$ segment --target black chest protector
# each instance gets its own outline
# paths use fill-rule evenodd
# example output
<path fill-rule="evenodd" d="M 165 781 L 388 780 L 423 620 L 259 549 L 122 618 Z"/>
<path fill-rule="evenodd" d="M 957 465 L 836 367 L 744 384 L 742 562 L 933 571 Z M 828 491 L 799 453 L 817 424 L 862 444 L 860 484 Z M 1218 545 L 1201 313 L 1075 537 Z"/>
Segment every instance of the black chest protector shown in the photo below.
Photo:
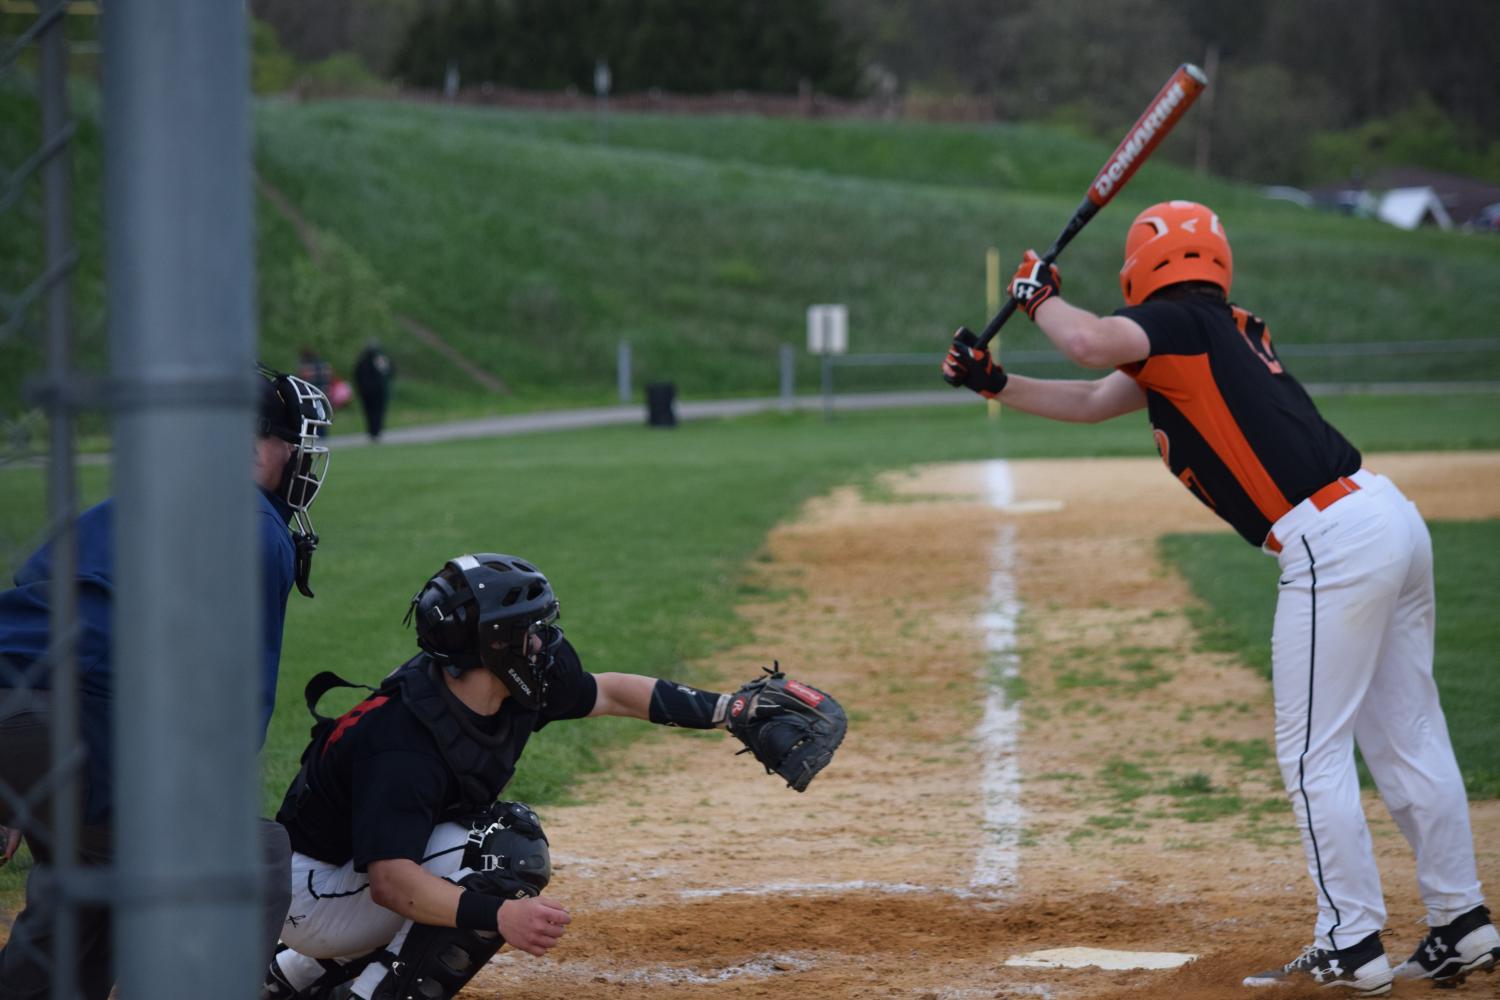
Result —
<path fill-rule="evenodd" d="M 439 669 L 428 654 L 422 652 L 385 679 L 378 693 L 399 692 L 402 701 L 432 735 L 444 762 L 456 780 L 462 801 L 444 812 L 443 820 L 471 815 L 495 802 L 510 776 L 512 770 L 505 766 L 503 755 L 495 752 L 509 742 L 509 717 L 502 713 L 500 730 L 489 734 L 473 723 L 470 712 L 449 689 L 438 674 Z"/>
<path fill-rule="evenodd" d="M 337 725 L 337 720 L 320 714 L 316 705 L 327 692 L 342 687 L 361 689 L 399 698 L 432 736 L 441 757 L 460 792 L 460 800 L 445 807 L 439 821 L 465 818 L 495 802 L 513 771 L 506 763 L 507 755 L 496 752 L 508 742 L 511 721 L 508 714 L 502 714 L 500 730 L 488 734 L 473 723 L 470 712 L 449 689 L 438 674 L 439 669 L 428 654 L 422 652 L 385 678 L 377 689 L 347 681 L 330 671 L 322 671 L 308 681 L 303 695 L 315 721 L 311 733 L 312 738 L 301 759 L 301 767 L 284 802 L 283 811 L 295 815 L 296 807 L 311 793 L 310 772 L 318 760 L 325 743 Z"/>

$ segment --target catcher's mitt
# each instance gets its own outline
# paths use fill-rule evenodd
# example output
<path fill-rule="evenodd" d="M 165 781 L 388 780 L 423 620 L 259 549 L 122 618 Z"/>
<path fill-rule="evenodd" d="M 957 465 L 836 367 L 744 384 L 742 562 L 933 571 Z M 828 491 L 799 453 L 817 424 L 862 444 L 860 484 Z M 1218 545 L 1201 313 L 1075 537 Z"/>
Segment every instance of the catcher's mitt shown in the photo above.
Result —
<path fill-rule="evenodd" d="M 776 662 L 775 668 L 764 668 L 766 675 L 748 682 L 732 695 L 726 714 L 727 730 L 746 746 L 740 753 L 750 752 L 771 773 L 779 774 L 795 791 L 804 792 L 811 781 L 832 759 L 847 730 L 847 715 L 833 697 L 798 681 L 787 679 Z"/>

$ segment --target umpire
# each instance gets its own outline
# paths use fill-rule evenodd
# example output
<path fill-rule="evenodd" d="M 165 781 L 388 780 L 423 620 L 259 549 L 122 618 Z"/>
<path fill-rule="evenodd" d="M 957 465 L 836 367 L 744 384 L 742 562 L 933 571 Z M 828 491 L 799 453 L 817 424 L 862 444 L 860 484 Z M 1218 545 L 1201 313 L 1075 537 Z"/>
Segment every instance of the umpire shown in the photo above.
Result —
<path fill-rule="evenodd" d="M 25 908 L 15 920 L 7 946 L 0 953 L 0 998 L 22 1000 L 50 996 L 55 907 L 40 889 L 46 880 L 38 877 L 53 859 L 50 800 L 44 793 L 29 811 L 20 804 L 50 779 L 49 591 L 52 579 L 52 550 L 46 545 L 29 558 L 14 577 L 15 588 L 0 593 L 0 782 L 15 795 L 0 798 L 0 832 L 6 862 L 24 836 L 36 864 L 28 881 Z M 330 420 L 324 394 L 302 379 L 265 369 L 255 442 L 253 478 L 259 489 L 257 519 L 262 557 L 262 741 L 274 704 L 287 599 L 293 584 L 311 597 L 308 578 L 316 541 L 307 512 L 326 473 L 328 454 L 316 435 Z M 106 866 L 112 859 L 112 698 L 113 501 L 108 499 L 84 512 L 77 520 L 77 563 L 79 728 L 84 758 L 78 863 L 88 866 Z M 78 984 L 86 1000 L 105 1000 L 114 985 L 110 913 L 107 907 L 90 907 L 78 912 Z M 267 884 L 266 952 L 269 956 L 288 904 L 287 879 L 290 851 L 285 831 L 277 823 L 262 821 Z"/>

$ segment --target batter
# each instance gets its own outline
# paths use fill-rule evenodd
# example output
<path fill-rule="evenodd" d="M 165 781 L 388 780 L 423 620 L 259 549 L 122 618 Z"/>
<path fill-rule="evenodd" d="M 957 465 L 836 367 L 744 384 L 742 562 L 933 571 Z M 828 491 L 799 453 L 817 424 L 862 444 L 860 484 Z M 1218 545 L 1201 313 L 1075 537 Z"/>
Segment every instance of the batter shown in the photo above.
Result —
<path fill-rule="evenodd" d="M 1500 936 L 1489 919 L 1477 875 L 1466 796 L 1432 675 L 1435 615 L 1431 544 L 1425 522 L 1392 481 L 1363 467 L 1359 451 L 1328 423 L 1278 358 L 1265 321 L 1228 301 L 1233 275 L 1231 247 L 1219 218 L 1204 205 L 1174 200 L 1145 209 L 1130 226 L 1120 278 L 1126 307 L 1104 318 L 1062 300 L 1058 270 L 1028 251 L 1010 286 L 1011 294 L 1062 354 L 1083 367 L 1116 369 L 1097 381 L 1036 379 L 1007 374 L 967 329 L 960 329 L 942 366 L 945 380 L 1037 416 L 1092 424 L 1146 408 L 1161 459 L 1186 488 L 1250 542 L 1277 558 L 1281 568 L 1272 642 L 1277 757 L 1301 833 L 1318 907 L 1313 943 L 1284 967 L 1244 978 L 1247 987 L 1305 980 L 1373 996 L 1389 993 L 1393 978 L 1420 978 L 1454 986 L 1476 971 L 1492 971 L 1500 957 Z M 1356 741 L 1385 802 L 1414 851 L 1430 931 L 1408 960 L 1391 969 L 1379 937 L 1387 913 L 1362 803 L 1353 753 Z"/>

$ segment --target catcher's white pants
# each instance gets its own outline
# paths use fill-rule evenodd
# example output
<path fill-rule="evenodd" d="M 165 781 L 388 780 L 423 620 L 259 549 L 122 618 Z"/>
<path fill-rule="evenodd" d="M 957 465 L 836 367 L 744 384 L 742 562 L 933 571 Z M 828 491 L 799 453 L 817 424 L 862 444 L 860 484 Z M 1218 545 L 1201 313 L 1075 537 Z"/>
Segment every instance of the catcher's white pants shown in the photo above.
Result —
<path fill-rule="evenodd" d="M 367 875 L 353 870 L 353 861 L 337 866 L 294 852 L 292 859 L 292 903 L 281 932 L 281 942 L 289 947 L 275 958 L 288 981 L 300 992 L 325 973 L 318 959 L 355 959 L 381 948 L 398 953 L 413 923 L 372 900 Z M 422 867 L 432 874 L 455 881 L 470 873 L 461 867 L 468 830 L 452 822 L 436 826 L 424 852 Z M 354 994 L 367 998 L 388 970 L 378 963 L 369 966 L 354 983 Z"/>
<path fill-rule="evenodd" d="M 1282 544 L 1280 585 L 1272 640 L 1277 756 L 1301 833 L 1319 904 L 1315 943 L 1324 948 L 1343 948 L 1382 928 L 1386 917 L 1379 875 L 1361 803 L 1353 749 L 1356 742 L 1390 812 L 1416 854 L 1419 887 L 1432 926 L 1442 925 L 1483 901 L 1477 874 L 1466 796 L 1432 675 L 1435 606 L 1430 535 L 1417 509 L 1389 479 L 1362 470 L 1351 477 L 1361 488 L 1320 511 L 1307 500 L 1276 522 L 1272 532 Z"/>

